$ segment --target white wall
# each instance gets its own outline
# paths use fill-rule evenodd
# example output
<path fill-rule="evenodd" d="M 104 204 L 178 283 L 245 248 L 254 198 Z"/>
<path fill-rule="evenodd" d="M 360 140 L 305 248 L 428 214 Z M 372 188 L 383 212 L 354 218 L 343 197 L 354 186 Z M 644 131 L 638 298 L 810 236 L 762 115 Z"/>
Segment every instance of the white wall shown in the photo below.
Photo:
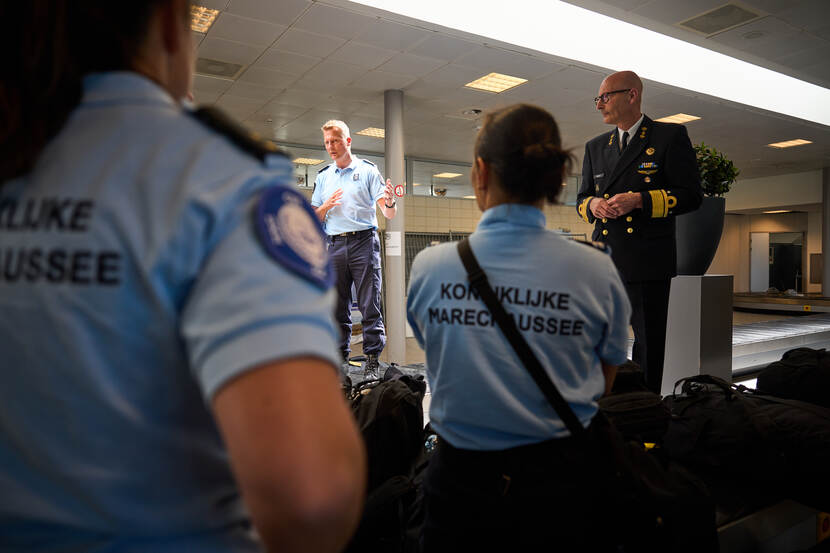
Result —
<path fill-rule="evenodd" d="M 749 179 L 739 179 L 732 186 L 729 192 L 725 195 L 727 212 L 737 210 L 763 208 L 774 208 L 778 206 L 793 206 L 805 204 L 814 204 L 822 202 L 821 170 L 775 176 Z"/>

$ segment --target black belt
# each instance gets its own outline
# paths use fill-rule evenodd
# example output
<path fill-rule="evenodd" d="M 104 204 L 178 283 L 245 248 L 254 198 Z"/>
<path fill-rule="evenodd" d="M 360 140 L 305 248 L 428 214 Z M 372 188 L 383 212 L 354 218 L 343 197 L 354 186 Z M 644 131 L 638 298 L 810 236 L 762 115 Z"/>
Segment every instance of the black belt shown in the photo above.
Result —
<path fill-rule="evenodd" d="M 356 237 L 361 236 L 368 233 L 375 233 L 375 228 L 366 229 L 357 231 L 351 231 L 333 235 L 329 235 L 329 238 L 332 240 L 340 238 L 345 238 Z"/>

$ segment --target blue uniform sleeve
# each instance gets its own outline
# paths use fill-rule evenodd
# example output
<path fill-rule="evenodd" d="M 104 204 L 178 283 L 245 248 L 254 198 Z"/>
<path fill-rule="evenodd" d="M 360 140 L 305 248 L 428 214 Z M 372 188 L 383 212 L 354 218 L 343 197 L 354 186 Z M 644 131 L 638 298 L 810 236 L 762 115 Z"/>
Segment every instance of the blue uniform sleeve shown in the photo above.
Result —
<path fill-rule="evenodd" d="M 607 260 L 609 283 L 606 305 L 607 320 L 605 330 L 597 349 L 597 353 L 602 361 L 608 364 L 619 365 L 627 360 L 628 332 L 631 313 L 631 308 L 627 293 L 618 273 L 609 255 Z"/>
<path fill-rule="evenodd" d="M 339 362 L 336 341 L 337 331 L 332 318 L 335 297 L 332 289 L 325 289 L 287 269 L 266 253 L 254 230 L 253 218 L 260 191 L 253 191 L 219 223 L 213 233 L 219 236 L 207 255 L 182 311 L 180 325 L 192 368 L 205 396 L 210 399 L 223 384 L 247 370 L 267 362 L 301 356 L 315 356 L 329 361 L 336 366 Z"/>
<path fill-rule="evenodd" d="M 385 185 L 382 177 L 376 167 L 373 167 L 373 171 L 370 173 L 369 182 L 368 184 L 370 193 L 374 203 L 376 204 L 379 199 L 383 197 Z"/>

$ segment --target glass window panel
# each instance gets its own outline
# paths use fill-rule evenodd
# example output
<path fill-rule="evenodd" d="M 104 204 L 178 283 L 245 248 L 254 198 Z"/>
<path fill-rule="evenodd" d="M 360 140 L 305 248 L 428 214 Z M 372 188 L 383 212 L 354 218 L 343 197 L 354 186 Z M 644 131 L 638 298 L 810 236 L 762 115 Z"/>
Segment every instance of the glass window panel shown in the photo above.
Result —
<path fill-rule="evenodd" d="M 414 195 L 421 196 L 456 198 L 469 198 L 473 196 L 473 191 L 470 182 L 470 165 L 466 164 L 432 161 L 412 160 L 412 190 Z"/>

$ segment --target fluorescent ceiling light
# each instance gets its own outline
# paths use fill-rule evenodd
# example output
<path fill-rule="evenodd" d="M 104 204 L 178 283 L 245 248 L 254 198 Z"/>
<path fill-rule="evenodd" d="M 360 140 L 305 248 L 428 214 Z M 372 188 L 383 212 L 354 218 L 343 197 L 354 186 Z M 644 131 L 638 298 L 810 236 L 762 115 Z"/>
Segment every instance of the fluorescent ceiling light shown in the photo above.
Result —
<path fill-rule="evenodd" d="M 301 165 L 307 165 L 311 166 L 319 164 L 324 162 L 324 159 L 304 158 L 297 158 L 293 160 L 293 163 Z"/>
<path fill-rule="evenodd" d="M 508 9 L 500 9 L 496 17 L 491 9 L 483 9 L 480 0 L 418 0 L 352 0 L 357 3 L 434 24 L 566 59 L 615 71 L 629 69 L 635 71 L 643 78 L 747 105 L 830 126 L 830 90 L 735 58 L 560 1 L 550 0 L 514 0 Z M 596 81 L 585 93 L 587 103 L 597 93 L 601 80 L 598 74 Z M 615 37 L 625 37 L 625 48 L 617 47 Z M 551 32 L 551 22 L 555 22 L 555 32 Z"/>
<path fill-rule="evenodd" d="M 458 177 L 463 175 L 459 173 L 443 172 L 444 173 L 434 174 L 433 177 L 438 178 L 443 178 L 448 179 Z"/>
<path fill-rule="evenodd" d="M 664 118 L 655 119 L 655 121 L 661 122 L 683 124 L 692 121 L 698 120 L 701 118 L 699 117 L 682 113 L 679 113 L 674 115 L 663 117 Z"/>
<path fill-rule="evenodd" d="M 385 130 L 381 128 L 369 127 L 357 132 L 356 134 L 366 136 L 377 138 L 385 138 Z"/>
<path fill-rule="evenodd" d="M 474 199 L 477 197 L 474 195 L 466 195 L 468 196 L 463 196 L 464 199 Z"/>
<path fill-rule="evenodd" d="M 527 79 L 496 73 L 491 73 L 464 85 L 471 88 L 489 92 L 500 93 L 513 88 L 527 82 Z"/>
<path fill-rule="evenodd" d="M 800 139 L 796 139 L 792 140 L 773 143 L 767 145 L 774 148 L 780 149 L 809 144 L 813 143 L 811 141 Z"/>
<path fill-rule="evenodd" d="M 421 183 L 413 183 L 413 186 L 421 186 Z"/>
<path fill-rule="evenodd" d="M 763 211 L 764 214 L 772 214 L 789 213 L 792 211 L 790 210 L 771 210 L 769 211 Z"/>
<path fill-rule="evenodd" d="M 219 10 L 195 5 L 191 5 L 191 30 L 202 33 L 207 33 L 209 29 L 215 20 L 219 13 Z"/>

